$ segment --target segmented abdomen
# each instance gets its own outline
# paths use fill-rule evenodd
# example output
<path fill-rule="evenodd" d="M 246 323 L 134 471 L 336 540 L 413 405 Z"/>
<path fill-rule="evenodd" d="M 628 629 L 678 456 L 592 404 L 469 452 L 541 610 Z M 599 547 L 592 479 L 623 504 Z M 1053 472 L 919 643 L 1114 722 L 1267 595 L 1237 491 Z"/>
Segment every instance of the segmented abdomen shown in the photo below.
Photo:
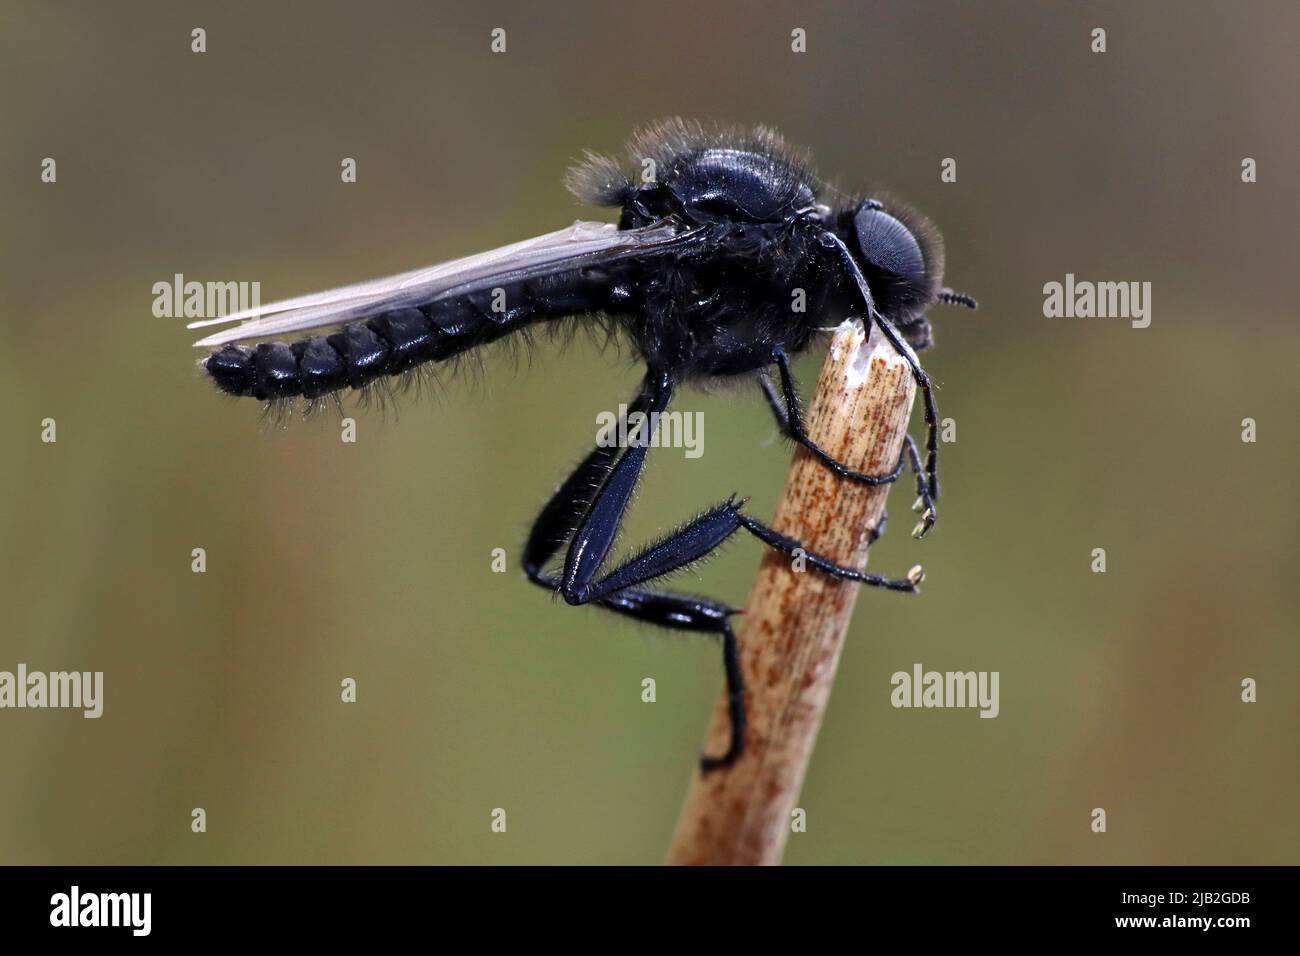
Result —
<path fill-rule="evenodd" d="M 490 290 L 442 300 L 417 308 L 406 308 L 351 322 L 333 334 L 313 336 L 293 343 L 277 342 L 248 346 L 229 344 L 205 359 L 204 366 L 220 389 L 231 394 L 269 400 L 301 395 L 310 399 L 344 388 L 360 388 L 384 376 L 400 374 L 422 363 L 441 361 L 502 337 L 535 320 L 565 316 L 605 307 L 607 282 L 576 272 L 505 288 L 500 293 Z M 495 296 L 502 294 L 509 307 L 496 311 L 492 308 Z"/>

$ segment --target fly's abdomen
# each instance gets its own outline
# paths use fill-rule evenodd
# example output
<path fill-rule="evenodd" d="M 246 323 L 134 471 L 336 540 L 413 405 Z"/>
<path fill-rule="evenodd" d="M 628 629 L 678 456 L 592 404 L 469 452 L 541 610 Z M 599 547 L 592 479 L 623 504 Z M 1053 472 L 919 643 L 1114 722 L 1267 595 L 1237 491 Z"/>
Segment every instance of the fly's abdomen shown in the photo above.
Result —
<path fill-rule="evenodd" d="M 219 388 L 227 393 L 267 400 L 301 396 L 311 399 L 340 389 L 360 389 L 382 377 L 400 374 L 424 363 L 442 361 L 505 336 L 536 320 L 567 316 L 604 307 L 606 283 L 577 271 L 500 289 L 489 290 L 441 300 L 418 308 L 405 308 L 349 323 L 333 334 L 315 336 L 292 343 L 276 342 L 247 346 L 230 344 L 206 358 L 204 366 Z"/>

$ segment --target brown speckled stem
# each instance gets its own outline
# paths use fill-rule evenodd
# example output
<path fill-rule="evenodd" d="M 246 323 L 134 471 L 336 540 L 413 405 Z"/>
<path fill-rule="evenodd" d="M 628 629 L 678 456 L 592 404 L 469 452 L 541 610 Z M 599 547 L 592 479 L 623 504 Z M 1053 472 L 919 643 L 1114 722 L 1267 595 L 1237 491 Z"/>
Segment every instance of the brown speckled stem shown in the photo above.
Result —
<path fill-rule="evenodd" d="M 796 572 L 789 557 L 769 549 L 763 558 L 746 613 L 738 619 L 749 722 L 743 755 L 732 767 L 694 776 L 668 857 L 669 864 L 738 865 L 779 863 L 790 830 L 792 815 L 820 727 L 860 584 L 836 581 L 810 568 Z M 846 322 L 836 331 L 806 415 L 810 438 L 853 469 L 873 474 L 889 473 L 899 459 L 916 389 L 907 364 L 874 327 L 869 339 L 857 322 Z M 880 521 L 891 485 L 870 487 L 841 480 L 804 448 L 798 446 L 774 522 L 775 530 L 803 541 L 807 549 L 859 570 L 866 565 L 870 530 Z M 703 752 L 720 753 L 727 749 L 729 728 L 725 692 L 718 704 Z M 880 591 L 873 595 L 877 600 L 908 601 L 911 595 Z M 895 519 L 904 527 L 906 511 Z"/>

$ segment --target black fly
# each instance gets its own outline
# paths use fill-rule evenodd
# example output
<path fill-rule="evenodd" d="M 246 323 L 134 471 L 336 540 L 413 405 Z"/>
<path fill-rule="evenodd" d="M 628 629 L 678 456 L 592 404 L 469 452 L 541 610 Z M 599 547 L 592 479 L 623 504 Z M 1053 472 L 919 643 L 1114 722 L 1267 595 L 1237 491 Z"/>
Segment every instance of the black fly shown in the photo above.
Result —
<path fill-rule="evenodd" d="M 601 315 L 635 347 L 648 372 L 629 408 L 646 424 L 623 447 L 599 444 L 559 487 L 535 521 L 521 561 L 528 578 L 574 605 L 591 604 L 668 628 L 717 634 L 722 638 L 732 726 L 728 753 L 702 758 L 705 770 L 734 762 L 742 750 L 746 720 L 738 644 L 728 619 L 737 610 L 714 600 L 656 589 L 648 584 L 702 558 L 741 528 L 786 554 L 801 546 L 742 511 L 743 501 L 725 500 L 611 570 L 604 567 L 642 468 L 655 424 L 681 385 L 746 375 L 758 381 L 782 429 L 845 480 L 874 485 L 896 481 L 906 462 L 882 476 L 855 472 L 813 444 L 805 431 L 790 360 L 808 347 L 822 327 L 849 314 L 876 325 L 909 364 L 923 396 L 927 434 L 925 463 L 909 435 L 903 456 L 917 475 L 920 538 L 933 524 L 937 496 L 937 416 L 931 386 L 914 353 L 932 343 L 926 308 L 937 302 L 976 306 L 972 299 L 942 287 L 943 260 L 940 239 L 924 220 L 899 206 L 871 199 L 829 200 L 807 161 L 772 132 L 709 131 L 697 124 L 670 120 L 637 135 L 629 147 L 634 166 L 654 169 L 654 177 L 635 181 L 610 159 L 591 155 L 569 174 L 568 186 L 583 201 L 621 208 L 618 225 L 588 222 L 466 259 L 249 310 L 210 322 L 249 320 L 196 343 L 212 351 L 203 364 L 222 391 L 267 401 L 356 389 L 453 357 L 541 321 Z M 898 591 L 915 591 L 917 579 L 889 580 L 807 554 L 807 562 L 831 576 Z M 280 336 L 334 329 L 284 342 Z M 562 568 L 548 567 L 567 544 Z M 792 307 L 799 289 L 805 308 Z"/>

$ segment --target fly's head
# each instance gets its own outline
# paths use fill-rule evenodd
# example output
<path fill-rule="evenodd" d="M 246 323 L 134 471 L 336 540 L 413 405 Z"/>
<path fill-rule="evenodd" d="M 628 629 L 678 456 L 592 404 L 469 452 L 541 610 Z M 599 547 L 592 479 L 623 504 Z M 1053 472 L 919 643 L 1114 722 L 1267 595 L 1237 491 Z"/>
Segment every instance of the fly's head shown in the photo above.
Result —
<path fill-rule="evenodd" d="M 930 328 L 923 312 L 938 298 L 942 283 L 944 260 L 942 240 L 937 231 L 924 218 L 900 205 L 892 203 L 887 207 L 879 201 L 869 199 L 840 213 L 837 231 L 856 259 L 869 285 L 878 311 L 897 326 L 914 348 L 922 348 L 930 344 Z"/>

